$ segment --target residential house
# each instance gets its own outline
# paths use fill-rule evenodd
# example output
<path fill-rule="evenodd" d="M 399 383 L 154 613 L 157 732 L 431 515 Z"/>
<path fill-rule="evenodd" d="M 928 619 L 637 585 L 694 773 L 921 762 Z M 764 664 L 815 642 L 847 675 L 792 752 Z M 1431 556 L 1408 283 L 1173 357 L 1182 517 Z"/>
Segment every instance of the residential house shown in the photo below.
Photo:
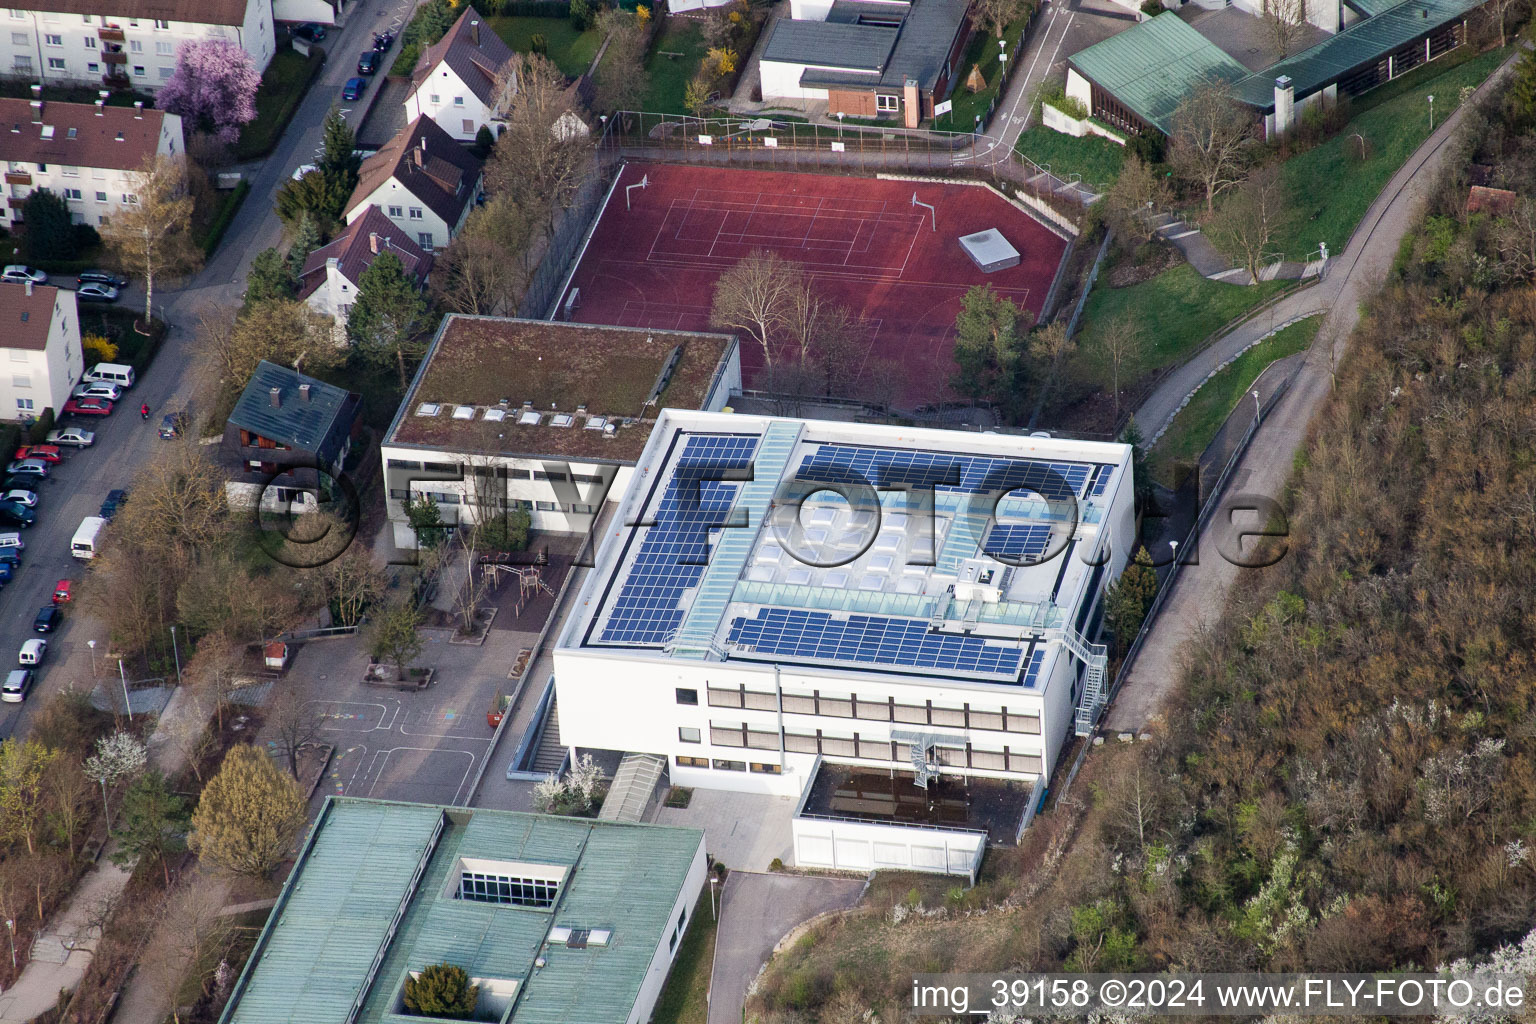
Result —
<path fill-rule="evenodd" d="M 8 40 L 9 60 L 0 49 L 0 65 L 7 74 L 37 80 L 44 84 L 106 86 L 154 91 L 164 84 L 175 70 L 177 50 L 182 42 L 221 39 L 234 41 L 250 54 L 257 68 L 264 71 L 276 52 L 272 0 L 115 0 L 107 5 L 88 0 L 31 0 L 28 8 L 10 8 L 0 20 L 0 46 Z"/>
<path fill-rule="evenodd" d="M 371 207 L 328 244 L 311 252 L 304 262 L 298 296 L 318 311 L 334 318 L 339 329 L 345 329 L 349 310 L 355 301 L 362 276 L 380 252 L 391 252 L 400 259 L 405 272 L 419 287 L 424 286 L 432 263 L 432 256 L 421 249 L 375 205 Z"/>
<path fill-rule="evenodd" d="M 860 118 L 888 118 L 912 128 L 933 115 L 935 104 L 948 96 L 970 35 L 969 0 L 791 0 L 790 16 L 775 23 L 762 47 L 760 64 L 763 101 L 805 107 L 825 105 L 825 112 Z"/>
<path fill-rule="evenodd" d="M 452 527 L 518 505 L 529 512 L 534 530 L 584 534 L 594 525 L 606 498 L 620 495 L 662 406 L 720 410 L 741 386 L 739 345 L 733 336 L 451 314 L 444 320 L 381 445 L 388 509 L 397 548 L 414 549 L 418 541 L 404 514 L 406 504 L 428 494 L 437 502 L 443 522 Z"/>
<path fill-rule="evenodd" d="M 47 188 L 67 201 L 74 222 L 98 226 L 119 207 L 135 202 L 135 175 L 147 158 L 155 155 L 178 156 L 184 153 L 182 117 L 152 109 L 106 106 L 103 100 L 93 105 L 0 97 L 0 162 L 4 163 L 7 202 L 0 212 L 0 225 L 9 226 L 22 222 L 21 202 L 35 189 Z"/>
<path fill-rule="evenodd" d="M 0 419 L 26 421 L 40 416 L 45 409 L 61 410 L 84 370 L 79 317 L 74 292 L 54 287 L 15 283 L 0 283 L 0 346 L 7 369 L 0 373 Z"/>
<path fill-rule="evenodd" d="M 473 141 L 481 127 L 489 127 L 501 119 L 505 105 L 515 91 L 515 75 L 506 67 L 516 55 L 473 7 L 469 6 L 442 40 L 423 51 L 413 72 L 411 90 L 404 102 L 408 121 L 424 116 L 432 119 L 452 137 L 461 141 Z M 506 69 L 508 86 L 498 88 L 498 79 Z"/>
<path fill-rule="evenodd" d="M 343 213 L 348 224 L 365 216 L 371 206 L 381 207 L 389 220 L 426 252 L 446 245 L 459 230 L 480 193 L 483 163 L 450 136 L 429 117 L 419 116 L 379 151 L 365 159 L 360 170 L 359 181 Z"/>
<path fill-rule="evenodd" d="M 479 992 L 470 1020 L 517 1024 L 647 1024 L 704 888 L 708 865 L 701 830 L 464 807 L 327 796 L 225 1007 L 219 1024 L 288 1024 L 293 1021 L 392 1024 L 412 1019 L 402 1003 L 405 983 L 430 965 L 446 962 L 463 969 Z"/>
<path fill-rule="evenodd" d="M 226 423 L 222 449 L 232 474 L 225 488 L 231 505 L 287 511 L 311 509 L 338 496 L 337 484 L 353 440 L 359 435 L 361 396 L 264 360 L 257 367 Z"/>

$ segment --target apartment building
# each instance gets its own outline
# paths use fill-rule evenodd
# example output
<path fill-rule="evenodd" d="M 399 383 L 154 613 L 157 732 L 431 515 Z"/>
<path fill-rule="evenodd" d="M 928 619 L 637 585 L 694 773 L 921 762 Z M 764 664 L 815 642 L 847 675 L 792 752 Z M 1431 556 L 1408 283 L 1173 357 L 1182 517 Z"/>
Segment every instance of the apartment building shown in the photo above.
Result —
<path fill-rule="evenodd" d="M 60 410 L 84 370 L 79 319 L 74 292 L 53 287 L 14 283 L 0 283 L 0 360 L 7 369 L 0 373 L 0 420 L 26 421 L 40 416 L 45 409 Z"/>
<path fill-rule="evenodd" d="M 154 91 L 168 81 L 175 69 L 177 50 L 182 42 L 209 39 L 232 39 L 250 54 L 258 69 L 265 70 L 275 52 L 272 0 L 117 0 L 104 4 L 88 0 L 35 0 L 29 8 L 8 8 L 0 23 L 0 43 L 9 49 L 8 57 L 0 49 L 0 64 L 6 74 L 28 78 L 50 85 L 86 85 Z"/>
<path fill-rule="evenodd" d="M 105 106 L 104 101 L 86 104 L 0 98 L 0 159 L 4 165 L 6 204 L 0 210 L 0 225 L 8 227 L 21 221 L 21 204 L 33 190 L 45 187 L 66 200 L 75 222 L 98 226 L 119 207 L 134 202 L 134 176 L 148 157 L 158 154 L 176 157 L 184 152 L 182 117 L 152 109 Z"/>

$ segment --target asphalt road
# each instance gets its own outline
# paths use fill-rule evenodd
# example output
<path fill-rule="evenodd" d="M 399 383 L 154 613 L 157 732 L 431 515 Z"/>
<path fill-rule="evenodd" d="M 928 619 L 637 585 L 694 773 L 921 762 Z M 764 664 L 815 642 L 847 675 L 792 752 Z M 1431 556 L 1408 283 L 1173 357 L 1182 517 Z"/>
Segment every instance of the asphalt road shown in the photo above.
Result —
<path fill-rule="evenodd" d="M 85 564 L 69 555 L 69 543 L 82 518 L 96 514 L 108 490 L 133 487 L 136 476 L 165 442 L 158 438 L 158 420 L 166 410 L 184 405 L 194 389 L 188 370 L 195 358 L 197 311 L 205 305 L 238 304 L 251 258 L 260 250 L 282 243 L 281 224 L 273 212 L 274 194 L 296 166 L 312 162 L 321 145 L 324 119 L 355 68 L 357 56 L 371 45 L 374 32 L 403 23 L 415 0 L 391 0 L 383 4 L 355 3 L 344 27 L 332 30 L 323 45 L 331 55 L 271 156 L 259 164 L 245 166 L 252 188 L 220 246 L 203 270 L 181 288 L 156 287 L 156 312 L 171 328 L 156 360 L 110 416 L 73 418 L 97 433 L 94 447 L 70 453 L 39 488 L 38 522 L 25 532 L 22 568 L 0 594 L 0 662 L 8 672 L 23 641 L 36 636 L 30 625 L 39 608 L 48 602 L 59 578 L 83 579 Z M 106 649 L 106 629 L 100 623 L 71 609 L 60 629 L 50 638 L 50 651 L 37 683 L 24 704 L 0 704 L 0 740 L 21 733 L 46 696 L 76 682 L 88 686 L 94 670 L 104 674 L 111 669 L 98 656 Z M 142 282 L 135 282 L 118 303 L 126 308 L 143 307 Z M 147 423 L 136 414 L 139 404 L 147 402 L 153 412 Z M 86 643 L 96 638 L 98 659 L 93 665 Z M 382 84 L 382 74 L 370 84 L 370 93 Z M 72 287 L 72 281 L 51 282 Z M 399 52 L 397 42 L 388 59 Z M 350 116 L 360 118 L 360 106 Z"/>

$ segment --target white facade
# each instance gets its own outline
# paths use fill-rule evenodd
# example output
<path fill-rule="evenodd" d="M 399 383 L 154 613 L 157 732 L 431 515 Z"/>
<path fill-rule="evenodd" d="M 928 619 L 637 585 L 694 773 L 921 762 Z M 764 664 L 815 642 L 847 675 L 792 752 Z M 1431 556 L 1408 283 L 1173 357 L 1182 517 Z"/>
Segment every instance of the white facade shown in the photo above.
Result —
<path fill-rule="evenodd" d="M 760 69 L 762 93 L 765 99 L 813 100 L 827 100 L 830 92 L 825 88 L 802 87 L 799 82 L 803 74 L 811 65 L 765 60 L 760 60 Z M 870 74 L 870 86 L 877 84 L 880 78 L 880 74 Z M 836 71 L 841 74 L 852 74 L 848 69 L 824 69 Z"/>
<path fill-rule="evenodd" d="M 45 348 L 6 347 L 1 350 L 5 369 L 0 372 L 0 419 L 22 421 L 34 418 L 50 407 L 57 414 L 67 400 L 71 390 L 79 381 L 84 370 L 79 319 L 74 292 L 67 290 L 48 287 L 35 289 L 36 293 L 54 292 Z M 5 283 L 0 287 L 21 294 L 26 285 Z"/>
<path fill-rule="evenodd" d="M 942 874 L 965 875 L 973 885 L 987 845 L 987 833 L 977 830 L 945 829 L 910 826 L 895 828 L 877 823 L 807 818 L 798 815 L 791 820 L 795 866 L 844 871 L 903 870 Z"/>
<path fill-rule="evenodd" d="M 480 127 L 492 127 L 497 115 L 445 61 L 440 61 L 431 71 L 428 77 L 408 95 L 405 101 L 406 123 L 413 123 L 418 116 L 427 116 L 457 141 L 473 142 Z"/>
<path fill-rule="evenodd" d="M 656 1002 L 664 987 L 673 962 L 682 945 L 683 935 L 690 924 L 706 881 L 708 870 L 703 836 L 691 862 L 682 887 L 672 908 L 669 919 L 672 923 L 658 943 L 625 1024 L 646 1024 L 652 1017 Z"/>
<path fill-rule="evenodd" d="M 654 432 L 621 504 L 605 529 L 595 568 L 586 579 L 554 654 L 561 742 L 567 746 L 665 754 L 674 784 L 788 795 L 802 794 L 820 760 L 894 771 L 910 769 L 913 745 L 920 740 L 947 773 L 1029 782 L 1050 771 L 1073 728 L 1086 673 L 1078 655 L 1103 591 L 1126 564 L 1136 540 L 1130 448 L 1123 444 L 666 411 Z M 703 576 L 674 596 L 665 577 L 653 588 L 657 552 L 646 548 L 683 447 L 700 438 L 758 435 L 752 482 L 738 491 L 733 515 L 746 517 L 746 527 L 714 529 Z M 799 483 L 798 468 L 855 451 L 908 454 L 928 465 L 1036 467 L 1077 472 L 1074 495 L 1047 499 L 1023 485 L 991 499 L 997 513 L 956 489 L 926 511 L 904 503 L 914 491 L 880 491 L 879 509 Z M 1005 564 L 981 552 L 1003 526 L 1044 531 L 1048 548 L 1037 561 Z M 770 642 L 766 625 L 777 615 L 812 617 L 828 631 L 796 641 L 794 622 Z M 636 603 L 654 599 L 660 622 L 631 628 Z M 826 652 L 827 637 L 877 636 L 887 637 Z M 820 545 L 817 554 L 795 555 L 796 544 Z"/>
<path fill-rule="evenodd" d="M 336 25 L 336 9 L 329 0 L 273 0 L 273 16 L 276 21 L 290 23 L 304 23 L 311 22 L 329 26 Z"/>
<path fill-rule="evenodd" d="M 30 184 L 11 183 L 4 187 L 8 198 L 22 200 L 37 188 L 46 188 L 65 199 L 75 222 L 98 227 L 117 210 L 130 201 L 136 189 L 137 167 L 90 167 L 22 159 L 5 159 L 5 169 L 8 174 L 30 176 Z M 155 153 L 170 156 L 184 154 L 182 118 L 178 115 L 152 111 L 143 116 L 159 118 L 162 122 Z M 19 210 L 13 211 L 7 206 L 0 206 L 0 225 L 19 218 Z M 5 153 L 4 137 L 0 135 L 0 155 Z M 44 107 L 45 117 L 48 110 L 59 105 L 50 103 Z"/>
<path fill-rule="evenodd" d="M 175 70 L 177 50 L 182 42 L 221 39 L 235 41 L 251 55 L 258 70 L 265 70 L 276 52 L 271 0 L 246 0 L 240 24 L 223 24 L 130 17 L 110 14 L 86 15 L 27 9 L 7 8 L 0 39 L 10 53 L 0 56 L 5 73 L 51 84 L 100 86 L 113 67 L 122 69 L 124 86 L 146 91 L 158 90 Z"/>
<path fill-rule="evenodd" d="M 370 205 L 377 205 L 390 221 L 421 248 L 429 252 L 447 245 L 462 226 L 474 204 L 466 202 L 457 221 L 450 224 L 395 178 L 391 177 L 353 207 L 347 215 L 348 224 L 365 215 Z M 473 188 L 478 191 L 478 180 Z"/>

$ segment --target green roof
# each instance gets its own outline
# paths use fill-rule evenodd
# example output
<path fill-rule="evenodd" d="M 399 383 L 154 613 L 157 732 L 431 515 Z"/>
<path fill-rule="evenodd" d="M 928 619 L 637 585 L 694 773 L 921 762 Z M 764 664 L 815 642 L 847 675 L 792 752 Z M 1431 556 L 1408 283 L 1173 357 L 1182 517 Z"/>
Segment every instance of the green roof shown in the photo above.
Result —
<path fill-rule="evenodd" d="M 1071 62 L 1080 72 L 1106 90 L 1145 121 L 1167 132 L 1170 118 L 1184 97 L 1203 81 L 1213 79 L 1235 83 L 1248 76 L 1249 71 L 1172 12 L 1165 12 L 1072 55 Z"/>
<path fill-rule="evenodd" d="M 398 991 L 406 973 L 443 960 L 464 968 L 471 977 L 519 982 L 509 1017 L 514 1024 L 624 1024 L 633 1009 L 653 958 L 676 926 L 671 916 L 702 847 L 703 834 L 694 830 L 520 813 L 332 797 L 327 801 L 222 1019 L 225 1024 L 262 1024 L 360 1021 L 376 1024 L 403 1020 L 396 1013 Z M 551 910 L 455 899 L 460 858 L 527 862 L 566 868 L 555 904 Z M 545 940 L 552 926 L 612 929 L 608 945 L 573 948 Z M 348 1016 L 361 995 L 356 1018 Z M 369 983 L 370 968 L 383 955 Z"/>

